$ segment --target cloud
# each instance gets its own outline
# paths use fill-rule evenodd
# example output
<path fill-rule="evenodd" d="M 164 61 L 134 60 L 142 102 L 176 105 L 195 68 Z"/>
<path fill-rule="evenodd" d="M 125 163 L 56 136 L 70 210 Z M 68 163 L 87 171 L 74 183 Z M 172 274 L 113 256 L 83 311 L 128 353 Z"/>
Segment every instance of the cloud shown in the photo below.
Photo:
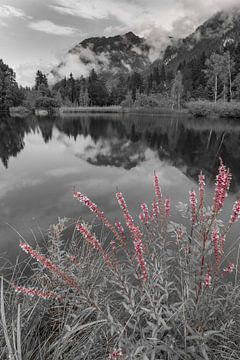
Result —
<path fill-rule="evenodd" d="M 33 86 L 35 80 L 36 72 L 38 69 L 47 74 L 48 73 L 53 69 L 56 64 L 58 60 L 56 59 L 50 59 L 52 60 L 47 62 L 44 60 L 34 62 L 21 64 L 17 66 L 14 67 L 14 71 L 16 72 L 16 79 L 19 84 L 23 86 Z"/>
<path fill-rule="evenodd" d="M 170 20 L 168 14 L 171 16 L 177 16 L 170 7 L 167 12 L 163 9 L 164 5 L 159 6 L 159 0 L 149 0 L 148 2 L 141 0 L 136 1 L 120 0 L 87 0 L 89 1 L 81 0 L 68 0 L 67 2 L 64 0 L 54 0 L 54 5 L 49 5 L 54 9 L 62 14 L 66 14 L 83 18 L 92 20 L 97 19 L 110 19 L 120 22 L 120 23 L 133 29 L 141 23 L 146 22 L 154 24 L 159 22 L 163 22 L 167 25 L 167 21 Z"/>
<path fill-rule="evenodd" d="M 74 28 L 65 26 L 58 25 L 50 21 L 46 20 L 40 20 L 42 21 L 32 22 L 28 26 L 32 29 L 38 31 L 44 32 L 48 34 L 59 35 L 65 35 L 67 36 L 76 34 L 78 30 Z"/>
<path fill-rule="evenodd" d="M 53 0 L 54 4 L 51 5 L 56 11 L 62 14 L 70 15 L 94 21 L 96 19 L 100 20 L 107 19 L 113 23 L 104 29 L 104 35 L 109 36 L 116 34 L 123 34 L 129 31 L 132 31 L 140 36 L 144 36 L 152 47 L 150 54 L 150 59 L 153 60 L 161 54 L 169 43 L 169 37 L 172 33 L 172 23 L 179 18 L 179 13 L 180 5 L 175 3 L 177 0 L 170 0 L 168 5 L 159 2 L 159 0 L 139 0 L 135 1 L 123 0 L 88 0 L 87 2 L 84 0 L 68 0 L 67 2 L 64 0 Z"/>
<path fill-rule="evenodd" d="M 180 33 L 180 35 L 185 36 L 192 32 L 201 24 L 214 14 L 222 10 L 228 10 L 235 7 L 240 7 L 240 0 L 207 0 L 207 7 L 206 4 L 206 0 L 200 0 L 196 1 L 188 0 L 176 0 L 176 2 L 180 8 L 180 13 L 179 18 L 174 21 L 172 25 L 173 29 L 173 35 L 178 37 Z"/>
<path fill-rule="evenodd" d="M 9 5 L 0 5 L 0 18 L 4 18 L 21 17 L 25 17 L 25 13 L 22 10 Z"/>
<path fill-rule="evenodd" d="M 137 33 L 151 33 L 150 29 L 153 29 L 155 40 L 156 38 L 157 28 L 159 31 L 158 36 L 164 36 L 164 41 L 158 41 L 165 44 L 167 39 L 166 32 L 177 37 L 185 37 L 210 16 L 219 10 L 234 6 L 240 6 L 240 0 L 208 0 L 206 5 L 206 0 L 198 0 L 197 2 L 192 0 L 170 0 L 164 3 L 157 0 L 139 0 L 135 1 L 123 0 L 67 0 L 51 0 L 54 2 L 50 6 L 58 12 L 62 14 L 75 16 L 91 20 L 100 19 L 109 19 L 117 21 L 116 25 L 111 25 L 104 31 L 107 35 L 111 30 L 115 33 L 120 30 L 127 31 L 131 30 Z"/>
<path fill-rule="evenodd" d="M 61 59 L 61 66 L 57 70 L 57 74 L 49 74 L 49 83 L 51 84 L 55 83 L 58 78 L 62 78 L 69 75 L 71 72 L 75 78 L 82 76 L 87 77 L 93 68 L 97 71 L 102 70 L 107 70 L 109 66 L 109 62 L 110 62 L 108 53 L 102 53 L 98 55 L 93 52 L 90 48 L 84 48 L 79 45 L 78 48 L 79 54 L 69 53 Z"/>
<path fill-rule="evenodd" d="M 126 6 L 125 1 L 105 0 L 106 1 L 98 0 L 87 0 L 89 1 L 81 0 L 68 0 L 68 3 L 64 0 L 55 0 L 56 5 L 51 5 L 54 9 L 62 14 L 66 14 L 81 17 L 87 19 L 105 19 L 111 16 L 116 16 L 122 20 L 122 21 L 127 19 L 129 14 L 131 15 L 134 10 L 136 14 L 136 17 L 139 11 L 139 7 L 133 3 L 129 2 L 126 10 Z"/>

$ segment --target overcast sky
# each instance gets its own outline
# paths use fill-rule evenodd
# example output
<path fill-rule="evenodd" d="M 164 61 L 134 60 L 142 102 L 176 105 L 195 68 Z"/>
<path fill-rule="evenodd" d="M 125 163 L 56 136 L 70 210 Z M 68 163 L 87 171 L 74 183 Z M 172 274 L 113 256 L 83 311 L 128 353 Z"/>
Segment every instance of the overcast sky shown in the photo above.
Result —
<path fill-rule="evenodd" d="M 169 35 L 180 37 L 189 34 L 201 23 L 214 13 L 226 6 L 240 4 L 240 0 L 0 0 L 0 58 L 14 69 L 17 75 L 17 80 L 23 85 L 31 85 L 37 68 L 47 71 L 59 62 L 63 55 L 73 46 L 87 37 L 94 36 L 108 36 L 125 33 L 128 31 L 132 31 L 139 35 L 147 37 L 153 42 L 161 46 L 163 38 Z"/>

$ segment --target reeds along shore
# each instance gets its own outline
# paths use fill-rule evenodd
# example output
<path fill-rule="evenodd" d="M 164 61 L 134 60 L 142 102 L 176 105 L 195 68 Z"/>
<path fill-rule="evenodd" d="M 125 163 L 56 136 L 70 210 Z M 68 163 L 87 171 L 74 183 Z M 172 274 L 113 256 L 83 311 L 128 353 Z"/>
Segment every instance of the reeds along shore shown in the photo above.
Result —
<path fill-rule="evenodd" d="M 60 110 L 60 114 L 85 113 L 118 113 L 139 114 L 154 114 L 158 115 L 177 114 L 186 114 L 189 112 L 187 109 L 177 110 L 173 110 L 169 108 L 155 107 L 134 107 L 130 108 L 119 106 L 108 106 L 98 107 L 92 106 L 94 107 L 61 107 Z"/>
<path fill-rule="evenodd" d="M 121 113 L 123 112 L 123 108 L 120 106 L 105 106 L 101 107 L 95 106 L 91 106 L 93 107 L 61 107 L 60 110 L 60 114 L 71 113 Z"/>

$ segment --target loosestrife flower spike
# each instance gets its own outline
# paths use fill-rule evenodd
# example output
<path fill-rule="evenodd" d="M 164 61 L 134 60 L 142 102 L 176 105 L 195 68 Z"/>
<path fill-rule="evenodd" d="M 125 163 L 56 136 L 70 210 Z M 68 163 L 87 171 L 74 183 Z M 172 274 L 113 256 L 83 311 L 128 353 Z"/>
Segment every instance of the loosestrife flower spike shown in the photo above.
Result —
<path fill-rule="evenodd" d="M 204 280 L 206 288 L 209 288 L 211 285 L 212 278 L 210 274 L 210 273 L 209 269 L 205 276 L 205 280 Z"/>
<path fill-rule="evenodd" d="M 78 223 L 77 225 L 76 223 L 76 228 L 95 249 L 101 254 L 105 262 L 108 266 L 112 267 L 112 263 L 109 257 L 105 251 L 104 250 L 101 244 L 97 238 L 92 234 L 90 232 L 84 225 Z"/>
<path fill-rule="evenodd" d="M 159 210 L 157 202 L 155 197 L 152 204 L 153 214 L 156 219 L 159 217 Z"/>
<path fill-rule="evenodd" d="M 224 204 L 224 202 L 227 196 L 231 181 L 231 174 L 228 168 L 227 170 L 221 159 L 220 160 L 220 165 L 217 177 L 216 176 L 215 192 L 213 210 L 216 215 L 220 212 Z"/>
<path fill-rule="evenodd" d="M 165 212 L 166 218 L 169 218 L 170 216 L 170 208 L 171 206 L 170 199 L 167 198 L 165 201 Z"/>
<path fill-rule="evenodd" d="M 122 239 L 120 235 L 118 233 L 115 228 L 109 221 L 106 217 L 103 211 L 100 210 L 95 203 L 94 203 L 87 197 L 80 192 L 74 192 L 73 197 L 77 199 L 79 201 L 87 206 L 90 210 L 92 212 L 99 218 L 108 229 L 112 232 L 116 239 L 118 239 L 121 244 L 122 244 Z"/>
<path fill-rule="evenodd" d="M 121 208 L 123 212 L 127 227 L 129 228 L 131 234 L 134 241 L 135 252 L 137 257 L 138 261 L 140 267 L 145 281 L 149 278 L 148 277 L 145 261 L 143 255 L 142 234 L 138 226 L 134 224 L 133 218 L 132 217 L 129 212 L 124 198 L 122 193 L 117 191 L 116 196 L 116 197 Z"/>
<path fill-rule="evenodd" d="M 115 225 L 121 235 L 121 236 L 123 240 L 125 244 L 127 240 L 125 232 L 123 227 L 120 221 L 118 220 L 116 220 L 115 223 Z"/>
<path fill-rule="evenodd" d="M 197 199 L 196 192 L 193 190 L 192 189 L 189 193 L 189 199 L 191 207 L 192 219 L 192 223 L 195 224 L 197 220 Z"/>
<path fill-rule="evenodd" d="M 202 174 L 202 171 L 199 176 L 199 209 L 202 210 L 203 208 L 204 203 L 205 187 L 205 175 Z"/>
<path fill-rule="evenodd" d="M 223 272 L 226 274 L 232 273 L 234 269 L 235 265 L 232 263 L 228 263 L 230 264 L 226 267 L 228 268 L 223 269 Z"/>
<path fill-rule="evenodd" d="M 154 184 L 155 190 L 156 200 L 158 207 L 158 213 L 161 217 L 162 213 L 162 194 L 158 176 L 157 176 L 155 172 L 154 175 Z"/>
<path fill-rule="evenodd" d="M 142 222 L 146 224 L 149 223 L 151 217 L 147 206 L 146 203 L 142 203 L 141 206 L 142 212 L 139 217 Z"/>
<path fill-rule="evenodd" d="M 232 224 L 236 222 L 239 218 L 240 214 L 240 199 L 236 201 L 233 207 L 233 212 L 230 219 L 229 223 Z"/>
<path fill-rule="evenodd" d="M 215 226 L 212 232 L 211 237 L 213 243 L 214 249 L 214 253 L 215 257 L 216 265 L 217 270 L 219 270 L 221 259 L 221 253 L 220 236 L 219 231 L 216 225 Z"/>
<path fill-rule="evenodd" d="M 17 286 L 19 285 L 12 284 L 12 286 L 15 290 L 17 293 L 21 293 L 27 295 L 31 297 L 36 296 L 45 300 L 53 298 L 57 299 L 61 299 L 61 297 L 55 293 L 51 291 L 45 291 L 34 288 L 28 288 L 21 286 Z"/>
<path fill-rule="evenodd" d="M 184 233 L 182 228 L 181 227 L 177 229 L 176 232 L 176 238 L 178 244 L 183 238 Z"/>
<path fill-rule="evenodd" d="M 22 249 L 24 251 L 35 259 L 40 263 L 46 268 L 59 277 L 63 280 L 65 284 L 71 287 L 79 290 L 79 287 L 76 281 L 59 268 L 58 266 L 54 264 L 48 259 L 35 250 L 30 246 L 26 243 L 20 242 L 20 246 Z"/>

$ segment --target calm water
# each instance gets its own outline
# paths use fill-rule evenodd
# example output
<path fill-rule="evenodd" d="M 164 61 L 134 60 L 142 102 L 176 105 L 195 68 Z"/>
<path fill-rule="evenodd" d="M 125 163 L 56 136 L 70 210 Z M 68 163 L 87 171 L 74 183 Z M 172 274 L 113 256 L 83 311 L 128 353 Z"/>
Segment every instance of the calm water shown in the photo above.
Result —
<path fill-rule="evenodd" d="M 117 187 L 124 193 L 130 209 L 138 215 L 139 205 L 144 200 L 150 204 L 153 196 L 153 171 L 156 170 L 159 175 L 164 194 L 170 197 L 173 204 L 188 200 L 188 191 L 197 186 L 198 173 L 202 168 L 207 177 L 207 191 L 209 200 L 213 190 L 219 155 L 231 169 L 233 174 L 233 183 L 223 216 L 229 216 L 233 201 L 239 196 L 240 180 L 240 124 L 224 121 L 214 122 L 166 116 L 87 115 L 64 118 L 33 118 L 25 119 L 0 117 L 0 202 L 0 252 L 9 259 L 13 259 L 18 249 L 19 232 L 28 242 L 33 243 L 41 238 L 41 232 L 45 232 L 50 224 L 56 221 L 58 216 L 74 218 L 81 216 L 88 217 L 88 211 L 72 198 L 73 187 L 85 193 L 104 210 L 111 219 L 120 215 L 114 195 Z M 231 242 L 239 236 L 239 227 L 235 226 L 231 235 Z M 175 210 L 173 210 L 173 220 L 179 220 Z"/>

